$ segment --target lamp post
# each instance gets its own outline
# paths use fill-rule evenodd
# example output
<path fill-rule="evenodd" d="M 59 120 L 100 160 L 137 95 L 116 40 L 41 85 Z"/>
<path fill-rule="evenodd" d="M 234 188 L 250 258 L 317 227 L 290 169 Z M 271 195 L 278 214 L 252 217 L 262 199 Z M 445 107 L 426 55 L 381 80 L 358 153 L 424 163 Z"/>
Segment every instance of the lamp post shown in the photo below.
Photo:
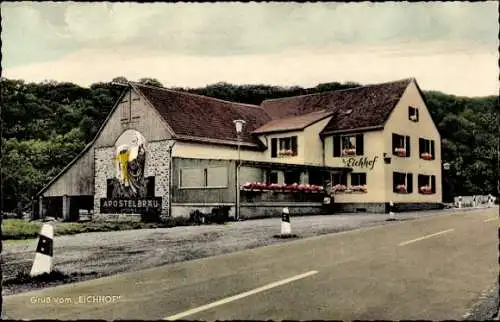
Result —
<path fill-rule="evenodd" d="M 447 188 L 449 189 L 450 188 L 447 180 L 445 174 L 446 172 L 447 174 L 450 169 L 450 163 L 446 162 L 445 161 L 442 165 L 444 171 L 441 175 L 442 182 L 441 180 L 442 188 L 442 196 L 443 202 L 447 202 L 444 200 L 448 200 L 448 195 L 446 192 Z M 447 187 L 446 188 L 445 186 L 445 182 L 446 184 Z"/>
<path fill-rule="evenodd" d="M 237 136 L 237 144 L 238 158 L 236 166 L 236 198 L 235 217 L 235 221 L 239 220 L 240 216 L 240 185 L 239 181 L 240 171 L 240 163 L 241 158 L 240 153 L 241 138 L 241 134 L 243 130 L 243 127 L 246 122 L 246 121 L 240 119 L 232 121 L 235 125 L 236 132 Z"/>

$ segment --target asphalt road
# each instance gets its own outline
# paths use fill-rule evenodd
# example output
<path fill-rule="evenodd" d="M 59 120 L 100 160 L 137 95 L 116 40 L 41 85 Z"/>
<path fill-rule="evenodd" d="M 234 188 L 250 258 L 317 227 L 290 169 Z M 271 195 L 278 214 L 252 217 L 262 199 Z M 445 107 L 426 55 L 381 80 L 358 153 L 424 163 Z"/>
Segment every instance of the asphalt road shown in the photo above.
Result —
<path fill-rule="evenodd" d="M 498 280 L 498 207 L 481 211 L 452 213 L 310 238 L 175 264 L 78 283 L 3 297 L 4 314 L 10 319 L 161 319 L 218 320 L 235 319 L 282 320 L 286 319 L 405 320 L 461 320 L 477 299 Z"/>

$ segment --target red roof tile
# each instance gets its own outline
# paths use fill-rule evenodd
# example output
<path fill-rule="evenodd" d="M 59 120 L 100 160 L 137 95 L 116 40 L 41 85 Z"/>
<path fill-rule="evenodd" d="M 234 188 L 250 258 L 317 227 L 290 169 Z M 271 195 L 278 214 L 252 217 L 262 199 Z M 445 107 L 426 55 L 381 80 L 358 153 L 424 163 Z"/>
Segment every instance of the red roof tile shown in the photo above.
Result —
<path fill-rule="evenodd" d="M 242 137 L 242 143 L 259 144 L 261 143 L 250 133 L 271 120 L 263 108 L 255 105 L 236 103 L 199 95 L 176 91 L 155 87 L 135 84 L 134 87 L 140 91 L 158 111 L 175 133 L 178 136 L 190 137 L 202 139 L 211 139 L 237 142 L 235 127 L 233 120 L 242 119 L 246 121 Z"/>
<path fill-rule="evenodd" d="M 314 111 L 325 110 L 333 112 L 332 118 L 322 133 L 328 132 L 350 130 L 369 127 L 383 126 L 390 113 L 397 103 L 402 95 L 404 91 L 413 79 L 413 78 L 386 83 L 359 87 L 350 89 L 313 94 L 277 99 L 266 100 L 261 105 L 273 120 L 286 117 L 302 115 L 310 113 Z"/>

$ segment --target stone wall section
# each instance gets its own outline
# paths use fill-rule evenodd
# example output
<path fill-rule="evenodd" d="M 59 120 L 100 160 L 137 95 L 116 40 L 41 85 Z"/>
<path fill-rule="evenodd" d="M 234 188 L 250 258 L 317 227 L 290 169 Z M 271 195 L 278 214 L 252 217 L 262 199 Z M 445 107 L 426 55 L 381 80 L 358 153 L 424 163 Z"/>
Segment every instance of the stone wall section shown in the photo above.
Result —
<path fill-rule="evenodd" d="M 94 165 L 95 169 L 94 176 L 94 181 L 95 185 L 94 192 L 94 214 L 100 214 L 100 198 L 106 198 L 107 186 L 107 179 L 115 177 L 115 169 L 114 165 L 115 149 L 114 147 L 106 147 L 104 148 L 95 148 L 94 155 Z"/>
<path fill-rule="evenodd" d="M 151 176 L 155 176 L 155 197 L 162 197 L 162 217 L 169 216 L 170 175 L 169 171 L 171 160 L 170 151 L 173 141 L 167 140 L 161 141 L 147 143 L 145 173 L 145 177 Z"/>

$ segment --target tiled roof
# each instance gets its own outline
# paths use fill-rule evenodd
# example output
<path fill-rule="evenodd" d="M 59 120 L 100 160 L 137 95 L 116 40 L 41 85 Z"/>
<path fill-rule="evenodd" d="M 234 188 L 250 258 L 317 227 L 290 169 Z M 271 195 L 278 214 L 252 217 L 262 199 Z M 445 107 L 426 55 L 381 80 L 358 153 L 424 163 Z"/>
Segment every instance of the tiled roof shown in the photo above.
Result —
<path fill-rule="evenodd" d="M 242 137 L 242 142 L 259 145 L 259 141 L 250 133 L 271 120 L 262 107 L 254 105 L 230 102 L 209 97 L 155 87 L 135 84 L 134 87 L 140 91 L 158 111 L 177 136 L 187 137 L 204 140 L 209 139 L 236 142 L 236 135 L 235 126 L 232 120 L 241 119 L 246 121 Z"/>
<path fill-rule="evenodd" d="M 310 125 L 328 117 L 328 116 L 333 115 L 331 111 L 322 110 L 310 113 L 304 115 L 288 117 L 279 119 L 272 120 L 254 131 L 255 134 L 285 131 L 297 130 L 301 130 Z"/>
<path fill-rule="evenodd" d="M 332 118 L 322 133 L 380 126 L 383 126 L 389 115 L 397 103 L 407 86 L 415 79 L 411 78 L 392 82 L 358 87 L 350 89 L 313 94 L 277 99 L 266 100 L 261 105 L 273 120 L 288 117 L 302 115 L 321 110 L 325 110 L 333 112 Z"/>

